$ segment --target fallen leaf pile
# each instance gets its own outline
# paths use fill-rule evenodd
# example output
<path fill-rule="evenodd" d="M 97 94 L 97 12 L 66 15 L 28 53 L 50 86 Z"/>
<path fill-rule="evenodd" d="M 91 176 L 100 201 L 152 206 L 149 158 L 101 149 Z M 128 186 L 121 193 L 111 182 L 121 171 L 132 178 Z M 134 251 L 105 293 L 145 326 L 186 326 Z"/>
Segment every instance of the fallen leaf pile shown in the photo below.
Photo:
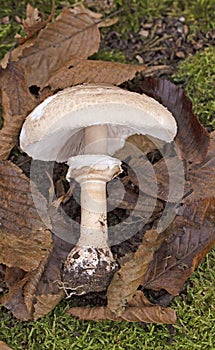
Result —
<path fill-rule="evenodd" d="M 81 5 L 63 9 L 54 20 L 54 9 L 46 21 L 39 12 L 28 4 L 27 17 L 22 23 L 27 36 L 17 38 L 19 45 L 3 58 L 1 63 L 0 78 L 1 101 L 3 108 L 3 125 L 0 134 L 0 288 L 8 287 L 8 291 L 1 299 L 1 303 L 18 318 L 23 320 L 38 319 L 52 310 L 65 295 L 62 286 L 62 266 L 72 246 L 59 238 L 56 234 L 59 230 L 71 231 L 70 224 L 62 219 L 59 214 L 59 204 L 73 212 L 78 210 L 77 204 L 71 200 L 71 193 L 65 193 L 61 188 L 57 203 L 53 202 L 54 184 L 49 185 L 50 201 L 48 203 L 36 186 L 22 171 L 19 167 L 10 161 L 10 152 L 17 143 L 21 127 L 27 115 L 47 97 L 67 87 L 83 83 L 108 83 L 117 85 L 129 90 L 147 94 L 158 100 L 171 111 L 177 122 L 178 130 L 175 142 L 176 148 L 170 150 L 167 158 L 151 162 L 157 182 L 157 190 L 154 189 L 152 179 L 143 171 L 138 179 L 131 170 L 145 161 L 135 153 L 131 153 L 121 180 L 127 193 L 113 214 L 117 217 L 123 214 L 131 219 L 120 227 L 120 234 L 125 235 L 140 223 L 139 240 L 136 249 L 120 254 L 120 250 L 126 242 L 112 248 L 118 257 L 119 269 L 115 274 L 106 292 L 108 302 L 103 306 L 71 308 L 68 312 L 81 319 L 92 320 L 109 320 L 134 322 L 175 323 L 177 318 L 173 309 L 153 304 L 147 300 L 144 292 L 148 289 L 156 291 L 166 290 L 172 296 L 178 295 L 189 277 L 215 243 L 215 181 L 212 175 L 215 170 L 215 133 L 208 134 L 198 121 L 192 111 L 192 106 L 182 90 L 165 80 L 148 77 L 147 67 L 92 60 L 88 58 L 99 50 L 100 40 L 99 28 L 103 23 L 102 15 L 94 13 Z M 149 158 L 155 156 L 157 150 L 153 142 L 146 141 L 144 137 L 133 136 L 128 141 L 137 147 Z M 170 167 L 175 184 L 182 182 L 184 190 L 180 198 L 170 196 L 168 173 Z M 170 224 L 162 230 L 157 225 L 164 211 L 175 215 Z M 184 162 L 184 178 L 180 180 L 177 160 L 179 156 Z M 156 204 L 154 210 L 144 227 L 142 225 L 151 209 L 151 198 Z M 144 200 L 144 207 L 136 206 L 137 200 L 141 195 Z M 35 207 L 32 195 L 40 204 L 39 209 Z M 118 233 L 113 224 L 112 240 Z M 125 150 L 122 148 L 120 156 L 123 160 Z M 119 196 L 117 188 L 113 196 Z M 104 24 L 110 26 L 115 20 Z"/>

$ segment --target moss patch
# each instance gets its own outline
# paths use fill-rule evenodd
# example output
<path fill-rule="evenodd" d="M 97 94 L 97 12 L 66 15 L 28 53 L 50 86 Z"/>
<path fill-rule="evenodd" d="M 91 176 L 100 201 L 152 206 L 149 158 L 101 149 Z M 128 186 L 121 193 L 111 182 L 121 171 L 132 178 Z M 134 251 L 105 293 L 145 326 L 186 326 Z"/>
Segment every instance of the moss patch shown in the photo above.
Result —
<path fill-rule="evenodd" d="M 196 115 L 205 126 L 210 126 L 215 130 L 215 117 L 214 113 L 215 109 L 215 63 L 215 49 L 212 47 L 208 48 L 202 52 L 197 53 L 195 56 L 189 57 L 185 60 L 179 65 L 177 73 L 173 77 L 174 83 L 179 83 L 183 85 L 193 103 L 193 108 Z"/>
<path fill-rule="evenodd" d="M 122 322 L 114 322 L 108 321 L 104 322 L 84 321 L 79 321 L 65 314 L 66 310 L 70 307 L 69 301 L 64 300 L 57 306 L 53 312 L 36 322 L 22 322 L 15 319 L 10 313 L 6 312 L 4 308 L 0 308 L 0 338 L 6 342 L 15 350 L 74 350 L 80 349 L 89 350 L 99 350 L 103 348 L 106 350 L 129 350 L 133 349 L 162 350 L 176 350 L 181 349 L 188 350 L 214 350 L 215 316 L 214 291 L 215 280 L 213 267 L 215 266 L 215 250 L 206 256 L 204 262 L 192 276 L 186 291 L 181 294 L 172 304 L 177 313 L 178 319 L 178 324 L 172 327 L 164 325 L 143 324 Z"/>

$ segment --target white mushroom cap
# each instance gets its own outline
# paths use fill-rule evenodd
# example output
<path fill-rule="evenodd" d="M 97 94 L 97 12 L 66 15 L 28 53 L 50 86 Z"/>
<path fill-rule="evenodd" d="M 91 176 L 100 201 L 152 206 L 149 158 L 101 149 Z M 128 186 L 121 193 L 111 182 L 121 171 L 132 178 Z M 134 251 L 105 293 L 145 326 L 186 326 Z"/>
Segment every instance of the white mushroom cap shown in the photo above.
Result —
<path fill-rule="evenodd" d="M 107 124 L 108 129 L 107 154 L 112 155 L 124 146 L 125 141 L 128 136 L 135 134 L 147 134 L 165 141 L 169 142 L 173 140 L 177 132 L 177 126 L 174 118 L 170 112 L 163 106 L 153 99 L 145 95 L 127 91 L 117 87 L 113 86 L 89 84 L 85 84 L 65 89 L 50 97 L 34 109 L 32 113 L 28 116 L 22 128 L 20 136 L 20 145 L 23 150 L 35 159 L 45 160 L 67 161 L 69 157 L 82 153 L 84 146 L 84 128 L 95 125 Z"/>

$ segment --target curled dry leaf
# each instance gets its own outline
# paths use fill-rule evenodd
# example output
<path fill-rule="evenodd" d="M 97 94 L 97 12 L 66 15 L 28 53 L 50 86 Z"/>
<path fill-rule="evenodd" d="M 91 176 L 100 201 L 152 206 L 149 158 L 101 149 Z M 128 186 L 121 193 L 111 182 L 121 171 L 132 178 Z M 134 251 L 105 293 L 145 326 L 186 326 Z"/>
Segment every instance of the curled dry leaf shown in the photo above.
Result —
<path fill-rule="evenodd" d="M 213 176 L 215 173 L 215 132 L 210 134 L 211 137 L 208 151 L 206 156 L 202 163 L 198 165 L 194 164 L 190 164 L 188 168 L 188 181 L 189 185 L 193 190 L 193 192 L 189 198 L 190 199 L 197 199 L 211 197 L 215 197 L 215 176 Z"/>
<path fill-rule="evenodd" d="M 1 224 L 0 229 L 1 233 L 0 238 L 0 262 L 10 267 L 18 267 L 26 271 L 30 271 L 36 269 L 44 257 L 48 256 L 52 247 L 52 239 L 49 231 L 39 215 L 32 198 L 32 193 L 36 196 L 40 206 L 40 214 L 49 226 L 49 219 L 46 215 L 46 201 L 42 195 L 37 190 L 29 180 L 18 167 L 11 163 L 6 161 L 0 161 L 0 210 Z"/>
<path fill-rule="evenodd" d="M 38 283 L 44 270 L 47 261 L 47 257 L 44 257 L 37 268 L 34 270 L 26 273 L 26 272 L 20 269 L 16 268 L 6 268 L 5 281 L 10 291 L 1 298 L 1 302 L 3 306 L 12 311 L 13 315 L 17 318 L 26 321 L 32 319 L 33 309 L 33 305 L 35 301 L 35 295 L 37 288 Z"/>
<path fill-rule="evenodd" d="M 100 36 L 99 31 L 94 19 L 82 11 L 75 16 L 71 9 L 67 8 L 62 11 L 60 15 L 56 18 L 55 22 L 49 23 L 39 34 L 33 45 L 23 51 L 23 55 L 20 59 L 20 63 L 26 70 L 27 82 L 28 86 L 35 85 L 42 89 L 46 86 L 49 79 L 56 71 L 63 67 L 73 58 L 85 59 L 94 53 L 98 51 L 100 40 Z"/>
<path fill-rule="evenodd" d="M 16 49 L 11 52 L 11 61 L 13 62 L 18 60 L 20 64 L 25 70 L 28 86 L 34 85 L 41 89 L 44 87 L 51 76 L 73 58 L 85 59 L 94 53 L 98 51 L 100 40 L 100 34 L 95 19 L 90 16 L 84 11 L 79 11 L 76 15 L 73 10 L 78 7 L 78 5 L 72 9 L 66 7 L 56 19 L 53 23 L 48 23 L 44 29 L 40 31 L 38 37 L 28 45 L 28 40 L 25 44 L 24 50 L 21 45 Z M 3 58 L 4 66 L 5 68 L 5 61 Z"/>
<path fill-rule="evenodd" d="M 125 309 L 123 313 L 119 316 L 112 312 L 106 307 L 91 307 L 93 308 L 85 307 L 74 307 L 66 312 L 83 320 L 93 320 L 97 321 L 104 320 L 120 321 L 137 322 L 153 323 L 164 324 L 174 324 L 176 321 L 176 315 L 174 310 L 170 308 L 163 308 L 159 306 L 151 304 L 147 299 L 142 292 L 137 291 L 134 296 L 129 305 Z"/>
<path fill-rule="evenodd" d="M 156 79 L 151 77 L 139 78 L 139 81 L 136 80 L 132 83 L 128 83 L 124 85 L 128 90 L 135 91 L 139 93 L 144 93 L 152 97 L 169 109 L 175 118 L 178 126 L 178 132 L 175 140 L 178 146 L 182 159 L 196 163 L 200 163 L 204 160 L 209 144 L 209 136 L 205 128 L 200 123 L 193 113 L 191 101 L 187 98 L 183 89 L 164 79 Z"/>
<path fill-rule="evenodd" d="M 184 178 L 185 176 L 185 171 L 182 162 L 176 157 L 172 157 L 168 158 L 162 158 L 159 162 L 155 163 L 153 168 L 155 172 L 158 190 L 157 191 L 157 197 L 162 200 L 166 202 L 176 203 L 180 200 L 182 200 L 183 196 L 187 194 L 191 189 L 188 183 L 186 183 Z M 170 193 L 170 180 L 174 185 L 174 190 Z M 146 193 L 150 193 L 150 187 L 144 189 Z M 180 189 L 183 189 L 183 193 L 181 193 L 181 197 L 179 198 Z"/>
<path fill-rule="evenodd" d="M 2 69 L 6 69 L 9 64 L 12 64 L 12 62 L 16 62 L 18 67 L 18 63 L 17 63 L 20 57 L 21 57 L 24 50 L 24 49 L 33 45 L 35 40 L 34 38 L 31 38 L 27 40 L 21 45 L 20 45 L 13 50 L 12 49 L 8 52 L 5 55 L 0 62 L 0 66 Z M 21 67 L 20 68 L 21 70 Z"/>
<path fill-rule="evenodd" d="M 1 301 L 4 306 L 12 311 L 13 315 L 19 319 L 24 320 L 29 320 L 33 319 L 35 320 L 45 315 L 53 309 L 64 296 L 64 291 L 59 287 L 61 280 L 61 272 L 62 264 L 71 248 L 69 244 L 62 241 L 54 235 L 54 246 L 48 258 L 43 259 L 37 269 L 34 270 L 27 273 L 21 269 L 15 268 L 6 268 L 5 281 L 10 291 L 2 297 Z"/>
<path fill-rule="evenodd" d="M 79 59 L 75 58 L 69 62 L 52 76 L 48 81 L 47 84 L 52 90 L 63 89 L 70 86 L 85 83 L 100 83 L 113 84 L 118 85 L 130 79 L 133 79 L 136 73 L 144 70 L 146 68 L 144 66 L 136 65 L 132 65 L 102 61 L 87 60 Z"/>
<path fill-rule="evenodd" d="M 187 178 L 185 185 L 184 193 L 185 197 L 184 202 L 188 197 L 189 201 L 211 197 L 215 197 L 215 177 L 210 175 L 215 174 L 215 132 L 210 134 L 210 142 L 209 146 L 208 151 L 204 160 L 199 164 L 189 164 L 184 174 Z M 158 198 L 159 198 L 165 201 L 169 201 L 169 174 L 168 169 L 172 169 L 171 174 L 171 180 L 179 187 L 183 180 L 181 177 L 182 172 L 180 171 L 181 163 L 177 161 L 177 157 L 173 157 L 168 159 L 162 159 L 154 165 L 154 169 L 156 176 L 158 188 Z M 145 191 L 151 195 L 150 186 L 145 187 Z M 133 180 L 136 185 L 136 179 L 133 179 Z M 174 203 L 174 196 L 172 200 Z"/>
<path fill-rule="evenodd" d="M 52 0 L 52 9 L 50 14 L 46 20 L 43 19 L 43 15 L 37 10 L 39 9 L 32 7 L 28 2 L 26 9 L 26 19 L 22 20 L 22 24 L 25 31 L 27 35 L 24 37 L 18 36 L 17 39 L 19 44 L 22 44 L 28 40 L 32 37 L 49 23 L 52 19 L 54 15 L 55 11 L 55 2 L 56 1 Z"/>
<path fill-rule="evenodd" d="M 1 301 L 4 306 L 12 311 L 16 317 L 23 320 L 36 319 L 50 311 L 63 296 L 62 290 L 58 289 L 58 284 L 61 280 L 61 272 L 62 263 L 65 259 L 71 246 L 66 247 L 55 238 L 55 244 L 53 249 L 53 242 L 51 234 L 46 227 L 50 225 L 47 215 L 47 204 L 45 199 L 37 190 L 33 183 L 24 175 L 20 169 L 10 162 L 0 162 L 0 214 L 1 218 L 0 237 L 0 263 L 6 264 L 6 270 L 4 280 L 10 291 L 2 297 Z M 32 193 L 41 207 L 36 209 L 32 198 Z M 46 304 L 43 302 L 46 295 Z"/>
<path fill-rule="evenodd" d="M 108 27 L 113 25 L 117 23 L 119 20 L 119 19 L 117 16 L 113 18 L 107 18 L 103 20 L 98 22 L 97 24 L 98 28 Z"/>
<path fill-rule="evenodd" d="M 110 310 L 116 314 L 121 316 L 124 310 L 126 305 L 130 302 L 142 281 L 143 277 L 147 271 L 150 263 L 153 259 L 154 253 L 160 246 L 166 235 L 162 235 L 161 234 L 162 238 L 158 237 L 161 235 L 154 229 L 152 230 L 148 230 L 144 235 L 142 244 L 138 248 L 138 249 L 134 254 L 124 258 L 122 262 L 121 267 L 114 275 L 107 292 L 108 302 L 107 306 Z"/>
<path fill-rule="evenodd" d="M 85 307 L 76 307 L 69 309 L 68 313 L 82 320 L 90 320 L 98 321 L 109 320 L 116 321 L 139 322 L 149 323 L 168 324 L 175 324 L 176 320 L 175 312 L 170 308 L 163 308 L 159 306 L 147 306 L 141 307 L 130 307 L 126 308 L 124 312 L 119 316 L 112 312 L 106 307 L 91 307 L 93 308 Z"/>
<path fill-rule="evenodd" d="M 173 295 L 177 295 L 182 289 L 185 282 L 205 256 L 207 252 L 209 252 L 215 243 L 215 228 L 214 224 L 215 214 L 215 198 L 208 198 L 201 200 L 201 199 L 191 202 L 184 203 L 178 210 L 178 215 L 172 224 L 167 229 L 171 234 L 156 253 L 153 260 L 150 265 L 148 270 L 143 279 L 141 284 L 148 289 L 159 290 L 164 289 Z"/>
<path fill-rule="evenodd" d="M 14 146 L 17 140 L 17 135 L 18 135 L 24 119 L 27 114 L 35 107 L 37 103 L 35 98 L 31 95 L 27 87 L 25 78 L 25 74 L 24 70 L 18 64 L 14 63 L 10 63 L 6 70 L 1 70 L 0 73 L 1 78 L 0 85 L 1 95 L 3 110 L 3 127 L 0 131 L 0 159 L 5 159 L 8 157 L 9 153 Z"/>
<path fill-rule="evenodd" d="M 34 311 L 33 319 L 36 320 L 42 317 L 47 314 L 53 309 L 55 308 L 55 307 L 59 302 L 65 295 L 65 294 L 62 290 L 57 294 L 50 294 L 40 295 L 36 297 L 37 301 L 34 307 L 35 313 Z"/>
<path fill-rule="evenodd" d="M 28 33 L 30 27 L 35 26 L 33 25 L 37 24 L 42 21 L 42 15 L 38 10 L 38 9 L 33 7 L 30 3 L 28 3 L 26 9 L 26 20 L 25 18 L 22 22 L 25 31 Z"/>

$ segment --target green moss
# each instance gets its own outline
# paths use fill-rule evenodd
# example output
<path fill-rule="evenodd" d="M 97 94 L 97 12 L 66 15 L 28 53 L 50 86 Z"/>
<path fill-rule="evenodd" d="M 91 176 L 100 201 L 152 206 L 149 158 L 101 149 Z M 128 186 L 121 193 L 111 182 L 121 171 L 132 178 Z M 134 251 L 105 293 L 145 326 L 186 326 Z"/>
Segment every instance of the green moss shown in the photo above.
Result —
<path fill-rule="evenodd" d="M 106 50 L 100 49 L 99 52 L 94 55 L 90 57 L 90 59 L 101 60 L 115 62 L 126 63 L 126 59 L 124 53 L 120 51 L 117 52 L 113 50 L 108 51 Z"/>
<path fill-rule="evenodd" d="M 125 0 L 115 0 L 115 10 L 122 10 L 122 12 L 119 16 L 119 22 L 112 28 L 122 34 L 125 34 L 130 31 L 137 32 L 139 29 L 139 25 L 141 21 L 147 21 L 149 22 L 156 18 L 169 15 L 175 17 L 185 16 L 187 22 L 191 25 L 194 32 L 201 30 L 205 32 L 210 29 L 214 27 L 214 23 L 215 19 L 214 14 L 215 9 L 214 0 L 146 0 L 142 1 L 134 0 L 129 1 Z"/>
<path fill-rule="evenodd" d="M 173 77 L 174 82 L 184 85 L 188 95 L 193 103 L 194 112 L 196 115 L 205 126 L 212 126 L 215 130 L 215 118 L 214 114 L 215 108 L 215 91 L 214 87 L 215 77 L 215 49 L 212 47 L 206 49 L 202 52 L 200 52 L 193 56 L 189 57 L 180 64 L 178 68 L 177 72 Z"/>
<path fill-rule="evenodd" d="M 84 321 L 79 321 L 70 316 L 65 314 L 66 310 L 70 307 L 69 301 L 64 300 L 57 306 L 53 312 L 36 322 L 22 322 L 16 319 L 2 307 L 0 307 L 0 338 L 6 342 L 15 350 L 74 350 L 80 349 L 89 350 L 99 350 L 103 348 L 106 350 L 136 350 L 140 349 L 151 350 L 176 350 L 181 349 L 188 350 L 214 350 L 215 318 L 214 291 L 215 279 L 214 273 L 215 259 L 215 251 L 212 251 L 206 258 L 202 264 L 192 276 L 186 292 L 182 293 L 173 303 L 172 307 L 176 310 L 178 318 L 178 323 L 172 329 L 174 332 L 173 343 L 170 344 L 171 337 L 168 326 L 164 325 L 144 324 L 121 322 L 120 323 L 108 321 L 104 322 Z"/>
<path fill-rule="evenodd" d="M 215 22 L 215 18 L 214 14 L 215 8 L 215 4 L 214 0 L 182 0 L 180 1 L 173 1 L 173 5 L 175 12 L 175 14 L 180 13 L 184 15 L 189 23 L 191 23 L 194 31 L 199 30 L 205 31 L 205 32 L 210 29 L 214 28 Z"/>

